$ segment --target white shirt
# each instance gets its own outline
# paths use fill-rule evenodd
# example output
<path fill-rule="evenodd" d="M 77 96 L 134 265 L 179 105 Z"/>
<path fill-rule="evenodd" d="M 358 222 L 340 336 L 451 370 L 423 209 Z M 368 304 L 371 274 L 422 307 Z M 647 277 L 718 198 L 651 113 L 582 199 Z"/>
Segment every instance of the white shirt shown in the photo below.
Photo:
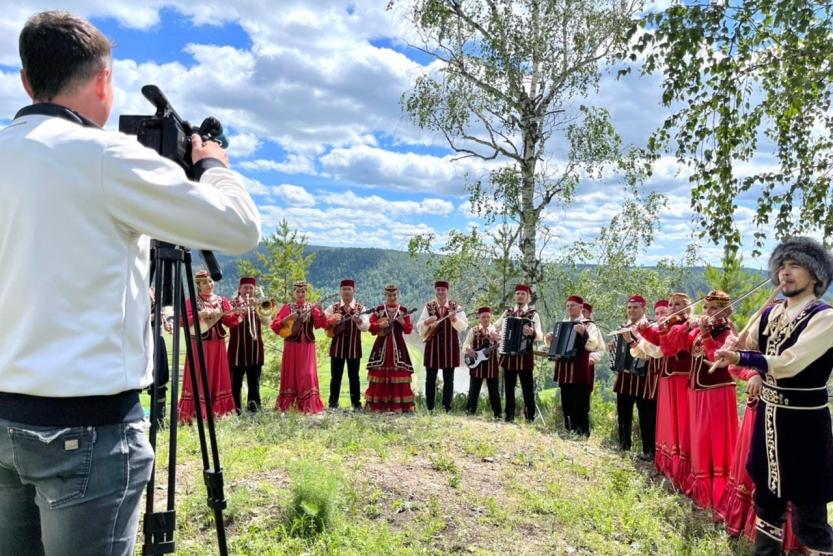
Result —
<path fill-rule="evenodd" d="M 238 255 L 255 247 L 260 235 L 260 218 L 239 174 L 223 168 L 208 169 L 197 184 L 189 181 L 179 166 L 138 143 L 135 137 L 80 125 L 58 117 L 31 115 L 18 118 L 0 132 L 0 256 L 0 312 L 4 319 L 0 336 L 0 392 L 56 397 L 110 395 L 147 386 L 152 379 L 149 284 L 149 237 L 198 249 L 211 249 Z"/>
<path fill-rule="evenodd" d="M 360 321 L 357 325 L 357 328 L 361 331 L 368 331 L 370 326 L 369 319 L 369 314 L 359 315 Z M 344 301 L 342 300 L 327 307 L 323 313 L 328 317 L 334 314 L 337 307 L 344 307 Z M 354 298 L 347 307 L 349 310 L 353 310 L 357 304 Z"/>
<path fill-rule="evenodd" d="M 464 311 L 458 305 L 457 310 L 461 311 L 456 314 L 456 319 L 452 321 L 450 315 L 447 320 L 451 321 L 452 327 L 458 332 L 462 332 L 468 328 L 468 322 Z M 419 334 L 422 336 L 430 325 L 426 324 L 425 322 L 429 317 L 427 303 L 423 308 L 417 323 L 416 327 Z M 447 300 L 446 303 L 440 306 L 448 311 L 449 309 L 449 304 Z M 434 300 L 439 305 L 439 301 Z"/>
<path fill-rule="evenodd" d="M 542 324 L 537 309 L 532 318 L 532 326 L 534 330 L 534 341 L 544 341 L 544 334 L 542 328 Z M 494 323 L 494 327 L 498 330 L 502 330 L 504 318 L 509 314 L 505 311 L 498 320 Z M 527 304 L 521 306 L 516 305 L 513 309 L 513 311 L 521 311 L 525 312 L 529 310 L 529 305 Z"/>
<path fill-rule="evenodd" d="M 814 315 L 792 346 L 783 350 L 779 355 L 764 355 L 768 365 L 768 373 L 777 379 L 783 379 L 795 376 L 833 347 L 833 309 L 825 309 Z M 793 321 L 815 298 L 811 298 L 803 303 L 787 308 L 785 303 L 781 303 L 774 306 L 770 313 L 768 322 L 775 326 L 782 318 L 784 326 Z M 761 319 L 759 318 L 750 325 L 746 343 L 746 349 L 761 350 L 766 346 L 759 346 L 758 339 Z"/>

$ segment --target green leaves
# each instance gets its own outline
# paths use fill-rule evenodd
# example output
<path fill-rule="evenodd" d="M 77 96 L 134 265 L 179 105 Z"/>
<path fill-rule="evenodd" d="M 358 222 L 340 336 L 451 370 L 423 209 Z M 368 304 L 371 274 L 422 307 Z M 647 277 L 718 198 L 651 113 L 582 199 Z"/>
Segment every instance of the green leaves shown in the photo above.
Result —
<path fill-rule="evenodd" d="M 238 269 L 240 276 L 255 276 L 264 288 L 266 294 L 274 296 L 280 302 L 288 302 L 292 300 L 292 286 L 294 282 L 306 279 L 307 270 L 315 258 L 315 254 L 304 255 L 304 250 L 308 244 L 306 236 L 290 228 L 286 220 L 281 220 L 273 235 L 261 240 L 266 249 L 266 255 L 259 249 L 256 253 L 259 265 L 255 265 L 245 259 L 238 259 Z M 315 292 L 311 292 L 310 298 L 315 299 Z"/>
<path fill-rule="evenodd" d="M 749 0 L 691 5 L 680 3 L 662 12 L 650 14 L 641 21 L 647 32 L 641 35 L 634 52 L 647 52 L 643 72 L 662 71 L 663 104 L 681 106 L 648 141 L 648 150 L 656 157 L 668 150 L 693 171 L 691 205 L 701 226 L 702 236 L 737 249 L 742 237 L 732 214 L 739 196 L 751 191 L 757 193 L 753 252 L 759 252 L 771 226 L 778 237 L 820 228 L 826 237 L 833 235 L 833 196 L 830 191 L 830 160 L 833 143 L 833 121 L 830 116 L 833 75 L 833 5 L 827 0 Z M 761 157 L 773 159 L 775 164 L 763 164 Z"/>

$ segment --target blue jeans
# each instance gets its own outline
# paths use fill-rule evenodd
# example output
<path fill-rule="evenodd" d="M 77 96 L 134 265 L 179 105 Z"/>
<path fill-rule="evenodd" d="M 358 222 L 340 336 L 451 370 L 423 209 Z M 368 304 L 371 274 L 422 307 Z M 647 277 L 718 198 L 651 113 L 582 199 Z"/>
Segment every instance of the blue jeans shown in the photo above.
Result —
<path fill-rule="evenodd" d="M 137 531 L 140 502 L 152 469 L 154 455 L 144 432 L 145 426 L 140 422 L 90 427 L 55 428 L 25 425 L 0 419 L 0 556 L 43 555 L 85 555 L 108 556 L 133 554 Z"/>

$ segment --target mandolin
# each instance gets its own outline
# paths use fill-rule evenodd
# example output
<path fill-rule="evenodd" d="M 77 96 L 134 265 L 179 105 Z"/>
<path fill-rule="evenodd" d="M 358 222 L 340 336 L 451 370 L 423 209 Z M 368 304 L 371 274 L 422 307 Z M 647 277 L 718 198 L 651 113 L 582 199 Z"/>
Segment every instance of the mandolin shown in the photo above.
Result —
<path fill-rule="evenodd" d="M 422 339 L 425 343 L 432 338 L 436 333 L 441 322 L 445 320 L 454 315 L 464 312 L 464 308 L 457 308 L 431 324 L 425 330 L 422 335 Z"/>
<path fill-rule="evenodd" d="M 395 317 L 394 318 L 394 322 L 397 317 L 402 316 L 403 318 L 408 316 L 416 312 L 418 308 L 414 308 L 400 315 L 398 309 Z M 381 336 L 386 336 L 393 327 L 393 323 L 391 323 L 391 326 L 380 328 L 378 335 Z M 382 316 L 379 321 L 380 322 L 384 321 L 387 322 L 388 320 L 386 316 Z"/>
<path fill-rule="evenodd" d="M 334 325 L 326 327 L 325 333 L 328 338 L 333 338 L 342 334 L 351 321 L 352 317 L 365 315 L 374 312 L 374 308 L 371 308 L 352 315 L 341 314 L 341 319 L 333 324 Z"/>
<path fill-rule="evenodd" d="M 284 339 L 299 333 L 302 324 L 312 311 L 313 308 L 317 307 L 321 310 L 321 302 L 332 299 L 337 298 L 340 294 L 332 294 L 321 299 L 320 301 L 313 304 L 299 313 L 293 313 L 289 315 L 284 319 L 278 332 L 279 336 Z"/>

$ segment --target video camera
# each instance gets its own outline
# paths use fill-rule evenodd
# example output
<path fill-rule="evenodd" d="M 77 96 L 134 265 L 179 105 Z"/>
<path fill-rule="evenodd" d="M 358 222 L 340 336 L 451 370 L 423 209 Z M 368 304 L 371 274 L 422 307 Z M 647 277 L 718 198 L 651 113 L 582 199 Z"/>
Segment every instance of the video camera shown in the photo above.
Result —
<path fill-rule="evenodd" d="M 140 91 L 156 108 L 156 114 L 151 116 L 141 115 L 121 115 L 119 119 L 119 131 L 137 136 L 139 142 L 180 165 L 185 171 L 189 178 L 193 178 L 193 164 L 191 158 L 191 134 L 198 133 L 204 141 L 214 141 L 224 148 L 228 148 L 228 142 L 223 132 L 223 127 L 220 121 L 213 117 L 206 117 L 197 129 L 179 116 L 161 90 L 156 85 L 145 85 Z"/>
<path fill-rule="evenodd" d="M 119 119 L 119 131 L 127 134 L 136 135 L 139 142 L 181 166 L 190 179 L 194 179 L 193 164 L 191 157 L 191 136 L 195 133 L 199 134 L 204 141 L 214 141 L 224 148 L 228 148 L 228 141 L 223 132 L 223 127 L 220 121 L 213 117 L 206 117 L 198 129 L 179 116 L 163 93 L 157 86 L 149 84 L 142 87 L 141 92 L 156 108 L 156 114 L 151 116 L 141 115 L 121 115 Z M 200 253 L 213 280 L 218 281 L 222 279 L 221 269 L 213 253 L 202 249 Z M 170 277 L 165 275 L 165 286 L 161 292 L 163 304 L 170 304 Z"/>

